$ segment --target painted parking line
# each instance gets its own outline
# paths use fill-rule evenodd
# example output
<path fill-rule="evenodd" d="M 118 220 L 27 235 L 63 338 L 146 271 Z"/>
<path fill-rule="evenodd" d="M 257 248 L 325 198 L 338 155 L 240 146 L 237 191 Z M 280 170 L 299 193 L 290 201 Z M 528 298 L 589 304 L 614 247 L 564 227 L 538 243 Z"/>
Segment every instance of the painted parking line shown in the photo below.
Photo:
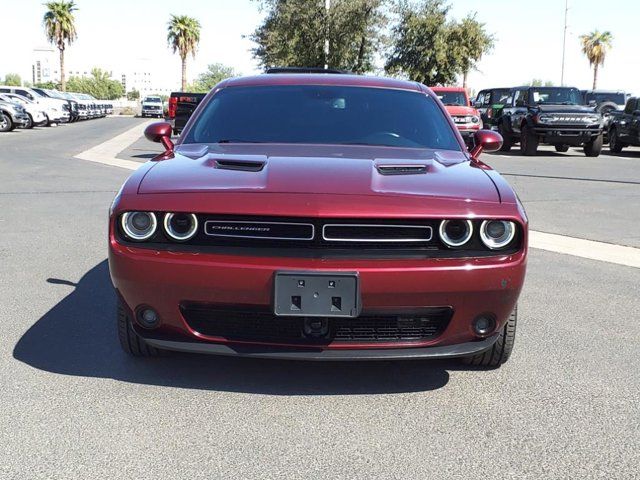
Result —
<path fill-rule="evenodd" d="M 583 239 L 561 235 L 535 231 L 529 231 L 529 244 L 531 248 L 538 249 L 621 265 L 640 268 L 640 249 L 636 248 Z M 75 158 L 136 171 L 143 163 L 117 158 L 116 156 L 140 138 L 145 128 L 151 121 L 141 124 L 105 142 L 78 154 Z"/>
<path fill-rule="evenodd" d="M 123 168 L 131 170 L 135 170 L 140 167 L 141 163 L 129 160 L 117 158 L 117 155 L 140 138 L 143 135 L 144 129 L 150 124 L 154 122 L 150 119 L 149 121 L 139 124 L 123 133 L 78 154 L 73 158 L 76 158 L 101 164 Z"/>
<path fill-rule="evenodd" d="M 561 235 L 534 231 L 529 231 L 529 244 L 531 248 L 538 249 L 590 259 L 632 267 L 636 268 L 640 268 L 640 248 L 631 247 L 600 242 Z"/>

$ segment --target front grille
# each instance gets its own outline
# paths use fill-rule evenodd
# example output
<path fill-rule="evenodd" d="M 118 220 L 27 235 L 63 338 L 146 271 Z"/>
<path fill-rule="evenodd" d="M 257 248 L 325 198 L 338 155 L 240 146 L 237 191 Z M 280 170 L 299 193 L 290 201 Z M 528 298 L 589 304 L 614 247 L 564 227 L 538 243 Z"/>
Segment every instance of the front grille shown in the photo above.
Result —
<path fill-rule="evenodd" d="M 432 226 L 417 225 L 351 224 L 325 224 L 323 227 L 322 236 L 324 241 L 347 242 L 427 242 L 432 241 L 433 235 L 433 230 Z"/>
<path fill-rule="evenodd" d="M 314 240 L 314 225 L 307 223 L 279 222 L 253 221 L 234 221 L 210 220 L 205 222 L 204 231 L 206 235 L 213 237 L 244 239 L 279 240 Z"/>
<path fill-rule="evenodd" d="M 278 317 L 269 311 L 252 308 L 240 309 L 231 307 L 201 304 L 182 304 L 181 309 L 183 317 L 192 329 L 204 335 L 218 337 L 231 341 L 274 343 L 282 343 L 296 345 L 324 345 L 334 342 L 364 343 L 425 341 L 438 337 L 446 328 L 453 314 L 452 308 L 446 307 L 438 307 L 422 308 L 419 312 L 406 315 L 364 315 L 354 319 L 334 318 L 328 317 L 328 330 L 325 336 L 319 337 L 305 335 L 305 317 Z"/>

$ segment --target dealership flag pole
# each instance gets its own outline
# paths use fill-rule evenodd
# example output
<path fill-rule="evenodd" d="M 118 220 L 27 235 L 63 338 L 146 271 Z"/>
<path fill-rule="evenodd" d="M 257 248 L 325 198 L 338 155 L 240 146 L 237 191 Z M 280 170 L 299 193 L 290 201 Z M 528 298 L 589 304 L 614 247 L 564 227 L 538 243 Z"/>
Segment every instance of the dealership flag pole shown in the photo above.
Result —
<path fill-rule="evenodd" d="M 568 0 L 565 0 L 565 13 L 564 28 L 563 41 L 562 58 L 561 81 L 561 86 L 564 86 L 564 81 L 565 59 L 566 39 L 567 31 L 567 27 L 568 5 Z"/>

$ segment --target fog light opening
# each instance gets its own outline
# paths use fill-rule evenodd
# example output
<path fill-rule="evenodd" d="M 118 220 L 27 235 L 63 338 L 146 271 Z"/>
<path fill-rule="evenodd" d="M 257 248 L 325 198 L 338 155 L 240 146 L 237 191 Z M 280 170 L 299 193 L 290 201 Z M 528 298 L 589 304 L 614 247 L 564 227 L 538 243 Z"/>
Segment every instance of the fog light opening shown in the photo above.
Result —
<path fill-rule="evenodd" d="M 472 327 L 475 334 L 480 337 L 485 337 L 493 333 L 496 327 L 496 323 L 495 318 L 491 315 L 484 314 L 475 318 L 472 323 Z"/>
<path fill-rule="evenodd" d="M 156 311 L 149 307 L 143 307 L 139 308 L 137 316 L 138 323 L 143 327 L 149 329 L 156 328 L 159 324 L 159 316 Z"/>

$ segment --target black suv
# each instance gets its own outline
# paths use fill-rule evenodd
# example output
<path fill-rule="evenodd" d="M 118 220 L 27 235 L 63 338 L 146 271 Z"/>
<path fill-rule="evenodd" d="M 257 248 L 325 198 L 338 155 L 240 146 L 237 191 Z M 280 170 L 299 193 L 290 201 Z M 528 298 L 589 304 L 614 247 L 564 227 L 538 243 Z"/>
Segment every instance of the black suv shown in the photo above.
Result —
<path fill-rule="evenodd" d="M 479 92 L 474 102 L 474 107 L 480 112 L 484 129 L 495 129 L 511 90 L 510 88 L 491 88 L 482 90 Z"/>
<path fill-rule="evenodd" d="M 600 154 L 603 143 L 603 123 L 602 115 L 594 110 L 593 106 L 582 105 L 583 97 L 578 89 L 571 87 L 542 87 L 524 86 L 512 88 L 498 123 L 498 129 L 504 140 L 502 151 L 509 151 L 514 143 L 520 142 L 521 153 L 525 155 L 535 155 L 540 143 L 554 145 L 557 152 L 566 152 L 570 146 L 583 146 L 585 155 L 589 157 L 596 157 Z"/>

